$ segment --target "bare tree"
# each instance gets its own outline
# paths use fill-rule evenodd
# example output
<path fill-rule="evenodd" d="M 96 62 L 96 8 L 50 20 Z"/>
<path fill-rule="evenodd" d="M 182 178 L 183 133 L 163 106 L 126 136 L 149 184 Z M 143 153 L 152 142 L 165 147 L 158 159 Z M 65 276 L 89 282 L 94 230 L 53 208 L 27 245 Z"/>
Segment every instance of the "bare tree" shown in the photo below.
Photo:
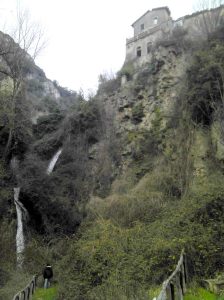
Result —
<path fill-rule="evenodd" d="M 46 45 L 46 41 L 44 38 L 44 31 L 42 27 L 36 22 L 32 21 L 32 19 L 30 13 L 27 9 L 23 8 L 21 8 L 19 0 L 17 3 L 16 20 L 15 28 L 12 31 L 10 35 L 12 36 L 16 43 L 18 43 L 20 47 L 34 59 L 35 59 L 40 52 Z"/>
<path fill-rule="evenodd" d="M 199 11 L 211 9 L 216 8 L 222 5 L 224 2 L 223 0 L 198 0 L 194 5 L 194 11 Z"/>
<path fill-rule="evenodd" d="M 8 123 L 8 138 L 4 153 L 5 159 L 9 154 L 15 130 L 16 110 L 16 103 L 19 95 L 23 88 L 25 80 L 26 73 L 29 68 L 34 62 L 33 61 L 43 48 L 45 46 L 45 42 L 43 38 L 44 33 L 40 26 L 36 23 L 32 22 L 29 12 L 26 10 L 22 10 L 18 1 L 17 12 L 17 16 L 16 25 L 11 36 L 0 32 L 0 74 L 4 75 L 8 82 L 11 89 L 10 96 L 8 100 L 9 104 L 7 106 L 8 110 L 6 111 Z"/>
<path fill-rule="evenodd" d="M 201 12 L 198 16 L 198 24 L 199 28 L 202 32 L 202 34 L 207 38 L 224 22 L 223 11 L 224 13 L 224 8 L 222 5 L 224 4 L 224 0 L 198 0 L 194 6 L 194 11 L 197 12 Z"/>

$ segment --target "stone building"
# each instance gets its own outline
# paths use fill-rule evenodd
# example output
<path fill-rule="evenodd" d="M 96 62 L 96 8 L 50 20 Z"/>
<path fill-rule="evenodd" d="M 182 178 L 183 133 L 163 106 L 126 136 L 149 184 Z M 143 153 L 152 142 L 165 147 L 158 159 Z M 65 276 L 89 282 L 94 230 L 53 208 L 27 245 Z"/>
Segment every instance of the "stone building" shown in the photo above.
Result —
<path fill-rule="evenodd" d="M 147 55 L 150 55 L 151 48 L 154 43 L 156 39 L 162 38 L 162 35 L 169 32 L 172 25 L 172 19 L 170 15 L 170 11 L 168 7 L 159 7 L 148 11 L 134 22 L 132 26 L 134 30 L 134 37 L 130 39 L 127 39 L 126 44 L 126 61 L 132 60 L 136 58 L 141 58 L 141 61 L 147 60 Z"/>
<path fill-rule="evenodd" d="M 134 29 L 134 36 L 136 36 L 141 33 L 158 26 L 160 26 L 165 22 L 166 22 L 171 19 L 170 15 L 170 11 L 168 7 L 161 7 L 159 8 L 155 8 L 150 11 L 149 10 L 142 16 L 135 21 L 132 25 L 132 26 Z"/>
<path fill-rule="evenodd" d="M 222 6 L 209 10 L 200 11 L 191 15 L 182 17 L 177 20 L 172 20 L 170 11 L 168 7 L 163 7 L 155 8 L 150 11 L 148 11 L 134 22 L 132 26 L 134 30 L 134 37 L 126 40 L 126 57 L 125 62 L 134 61 L 138 65 L 146 62 L 150 60 L 152 54 L 151 51 L 157 40 L 169 39 L 172 35 L 174 29 L 181 26 L 186 32 L 186 37 L 191 40 L 195 40 L 206 39 L 210 33 L 214 31 L 220 24 L 224 23 L 224 6 Z"/>

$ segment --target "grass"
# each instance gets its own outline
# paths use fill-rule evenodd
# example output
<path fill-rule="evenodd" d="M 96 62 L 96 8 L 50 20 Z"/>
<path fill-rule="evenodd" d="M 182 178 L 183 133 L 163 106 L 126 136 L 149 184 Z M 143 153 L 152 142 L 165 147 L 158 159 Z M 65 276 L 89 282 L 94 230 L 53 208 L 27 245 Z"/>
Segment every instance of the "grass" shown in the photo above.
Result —
<path fill-rule="evenodd" d="M 224 300 L 224 296 L 218 296 L 202 288 L 198 288 L 197 290 L 191 291 L 186 294 L 184 298 L 184 300 Z"/>
<path fill-rule="evenodd" d="M 57 294 L 57 286 L 52 286 L 54 287 L 51 287 L 47 289 L 41 288 L 37 288 L 32 298 L 32 300 L 56 300 Z"/>

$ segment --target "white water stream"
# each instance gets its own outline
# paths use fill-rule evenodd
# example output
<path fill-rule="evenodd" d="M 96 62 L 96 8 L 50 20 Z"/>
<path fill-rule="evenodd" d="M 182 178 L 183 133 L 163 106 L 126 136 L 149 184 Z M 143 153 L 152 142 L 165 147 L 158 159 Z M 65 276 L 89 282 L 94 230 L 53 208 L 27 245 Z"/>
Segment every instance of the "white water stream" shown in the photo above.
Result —
<path fill-rule="evenodd" d="M 52 173 L 53 170 L 55 166 L 58 159 L 62 152 L 62 149 L 59 149 L 55 154 L 51 160 L 48 167 L 46 173 L 47 171 L 48 176 L 51 172 Z"/>
<path fill-rule="evenodd" d="M 14 202 L 16 207 L 17 217 L 17 227 L 16 240 L 16 244 L 17 262 L 18 266 L 22 266 L 23 262 L 23 254 L 25 247 L 25 243 L 23 227 L 23 210 L 26 214 L 27 212 L 25 208 L 21 202 L 19 200 L 20 188 L 18 187 L 16 188 L 14 188 Z"/>

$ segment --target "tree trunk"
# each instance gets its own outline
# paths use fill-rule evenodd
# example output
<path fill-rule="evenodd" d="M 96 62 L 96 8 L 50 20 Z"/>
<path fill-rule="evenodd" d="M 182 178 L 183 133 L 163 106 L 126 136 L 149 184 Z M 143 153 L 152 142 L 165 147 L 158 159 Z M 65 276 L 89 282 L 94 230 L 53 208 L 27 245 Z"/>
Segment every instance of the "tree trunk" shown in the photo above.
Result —
<path fill-rule="evenodd" d="M 9 154 L 12 143 L 13 133 L 13 129 L 11 128 L 9 132 L 7 143 L 4 151 L 4 155 L 3 156 L 4 160 L 6 160 Z"/>

